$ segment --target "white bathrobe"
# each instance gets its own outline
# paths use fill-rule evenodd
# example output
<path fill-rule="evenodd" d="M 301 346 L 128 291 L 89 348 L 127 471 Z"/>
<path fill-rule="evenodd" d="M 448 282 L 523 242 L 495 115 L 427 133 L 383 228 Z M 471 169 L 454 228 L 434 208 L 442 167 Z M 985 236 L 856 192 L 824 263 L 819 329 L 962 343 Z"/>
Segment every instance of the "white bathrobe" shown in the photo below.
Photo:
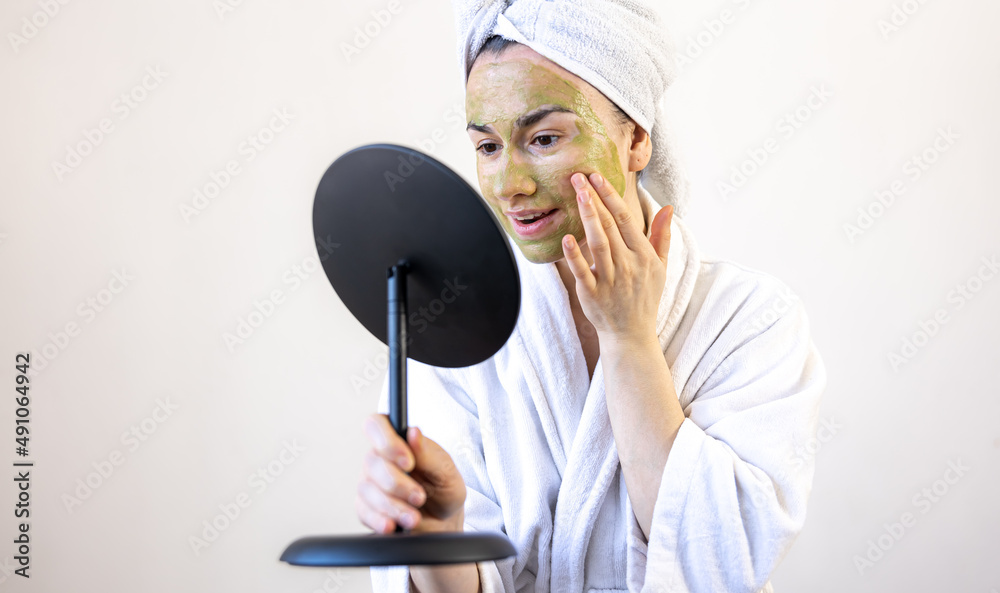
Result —
<path fill-rule="evenodd" d="M 460 369 L 435 368 L 412 360 L 408 362 L 409 422 L 448 450 L 466 482 L 465 530 L 504 532 L 517 548 L 517 557 L 477 563 L 483 592 L 693 592 L 706 593 L 771 591 L 769 577 L 802 529 L 813 476 L 812 456 L 800 452 L 817 431 L 818 409 L 827 374 L 810 336 L 805 309 L 788 287 L 768 274 L 701 254 L 688 227 L 675 215 L 664 288 L 657 317 L 657 332 L 685 417 L 666 460 L 654 508 L 650 542 L 646 540 L 633 513 L 612 432 L 600 359 L 590 380 L 565 289 L 554 264 L 531 264 L 512 243 L 522 282 L 522 305 L 516 328 L 504 347 L 484 363 Z M 375 593 L 409 591 L 408 567 L 372 567 L 371 574 Z M 649 214 L 661 208 L 640 185 L 640 201 Z M 379 412 L 388 413 L 387 380 L 379 400 Z"/>

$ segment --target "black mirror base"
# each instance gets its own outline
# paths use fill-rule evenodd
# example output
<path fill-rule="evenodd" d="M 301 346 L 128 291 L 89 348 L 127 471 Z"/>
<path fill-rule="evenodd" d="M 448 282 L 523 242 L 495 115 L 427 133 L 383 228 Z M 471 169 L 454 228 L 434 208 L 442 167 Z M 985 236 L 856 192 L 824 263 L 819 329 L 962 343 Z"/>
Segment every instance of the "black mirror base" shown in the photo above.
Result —
<path fill-rule="evenodd" d="M 345 567 L 458 564 L 502 559 L 516 554 L 515 548 L 506 536 L 496 533 L 467 532 L 461 533 L 418 533 L 403 532 L 388 534 L 370 534 L 350 536 L 311 536 L 298 539 L 287 547 L 280 559 L 292 565 L 305 566 L 334 566 Z"/>

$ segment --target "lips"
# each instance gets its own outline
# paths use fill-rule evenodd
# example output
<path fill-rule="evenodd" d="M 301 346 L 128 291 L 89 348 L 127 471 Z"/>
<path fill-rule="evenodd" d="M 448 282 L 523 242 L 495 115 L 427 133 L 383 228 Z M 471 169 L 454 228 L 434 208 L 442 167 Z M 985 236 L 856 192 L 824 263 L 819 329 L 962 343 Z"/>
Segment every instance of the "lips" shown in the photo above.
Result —
<path fill-rule="evenodd" d="M 514 212 L 507 212 L 506 215 L 510 218 L 513 229 L 521 238 L 538 238 L 545 234 L 553 226 L 552 222 L 559 217 L 560 209 L 551 209 L 549 210 L 522 210 Z M 528 220 L 518 220 L 527 217 L 534 217 Z"/>

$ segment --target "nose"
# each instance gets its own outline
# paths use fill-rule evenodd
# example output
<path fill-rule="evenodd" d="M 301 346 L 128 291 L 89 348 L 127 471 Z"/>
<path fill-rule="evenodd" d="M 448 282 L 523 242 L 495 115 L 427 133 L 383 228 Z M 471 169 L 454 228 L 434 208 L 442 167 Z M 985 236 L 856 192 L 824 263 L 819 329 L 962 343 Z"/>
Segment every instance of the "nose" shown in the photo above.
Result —
<path fill-rule="evenodd" d="M 518 195 L 533 195 L 536 190 L 536 184 L 530 166 L 516 150 L 512 151 L 508 148 L 504 148 L 498 163 L 493 185 L 494 196 L 502 200 L 508 200 Z"/>

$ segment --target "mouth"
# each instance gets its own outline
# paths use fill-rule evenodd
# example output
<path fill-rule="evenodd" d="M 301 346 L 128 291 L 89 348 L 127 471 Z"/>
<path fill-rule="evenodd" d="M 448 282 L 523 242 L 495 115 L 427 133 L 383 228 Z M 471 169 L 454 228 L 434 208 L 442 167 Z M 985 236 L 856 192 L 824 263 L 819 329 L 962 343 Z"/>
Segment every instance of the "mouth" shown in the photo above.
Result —
<path fill-rule="evenodd" d="M 516 213 L 507 212 L 506 215 L 510 218 L 513 228 L 518 235 L 523 238 L 535 238 L 543 233 L 551 227 L 557 216 L 561 212 L 558 208 L 549 210 L 521 211 Z"/>

